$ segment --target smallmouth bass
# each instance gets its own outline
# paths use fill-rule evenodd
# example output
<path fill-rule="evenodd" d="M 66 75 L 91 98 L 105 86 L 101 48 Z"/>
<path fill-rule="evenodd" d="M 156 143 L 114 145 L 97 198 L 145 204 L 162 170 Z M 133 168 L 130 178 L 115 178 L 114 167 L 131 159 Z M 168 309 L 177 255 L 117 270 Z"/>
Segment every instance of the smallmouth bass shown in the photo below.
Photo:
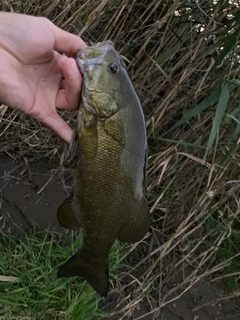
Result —
<path fill-rule="evenodd" d="M 116 239 L 128 242 L 137 242 L 149 231 L 150 221 L 150 215 L 146 200 L 146 178 L 147 144 L 145 123 L 141 105 L 126 70 L 122 59 L 119 54 L 114 48 L 111 41 L 106 41 L 78 51 L 76 61 L 83 75 L 82 98 L 77 118 L 77 137 L 79 148 L 79 160 L 74 185 L 73 196 L 65 200 L 58 210 L 58 219 L 61 226 L 74 230 L 83 230 L 83 243 L 79 251 L 62 266 L 59 271 L 59 277 L 79 276 L 83 278 L 102 296 L 106 296 L 109 289 L 108 254 L 113 244 Z"/>

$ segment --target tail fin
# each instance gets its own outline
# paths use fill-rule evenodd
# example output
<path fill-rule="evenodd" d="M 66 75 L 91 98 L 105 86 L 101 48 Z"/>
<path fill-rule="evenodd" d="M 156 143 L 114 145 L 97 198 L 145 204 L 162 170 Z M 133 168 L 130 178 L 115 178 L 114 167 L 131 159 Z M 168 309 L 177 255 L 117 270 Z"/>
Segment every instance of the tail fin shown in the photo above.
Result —
<path fill-rule="evenodd" d="M 58 277 L 65 277 L 78 276 L 83 278 L 102 296 L 106 297 L 109 289 L 109 275 L 107 263 L 105 269 L 100 267 L 96 264 L 91 264 L 83 258 L 79 251 L 74 255 L 59 269 L 58 273 Z"/>

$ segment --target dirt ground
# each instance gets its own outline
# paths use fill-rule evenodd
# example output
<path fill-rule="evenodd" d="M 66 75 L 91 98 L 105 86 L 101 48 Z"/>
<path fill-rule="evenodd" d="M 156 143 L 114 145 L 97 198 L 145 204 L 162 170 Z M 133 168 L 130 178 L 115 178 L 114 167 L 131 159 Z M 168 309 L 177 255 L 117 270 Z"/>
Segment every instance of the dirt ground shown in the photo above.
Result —
<path fill-rule="evenodd" d="M 15 163 L 12 158 L 4 154 L 0 154 L 0 232 L 5 232 L 9 234 L 17 234 L 35 228 L 43 230 L 47 228 L 51 230 L 60 231 L 62 230 L 57 221 L 56 216 L 56 212 L 58 207 L 67 196 L 57 172 L 57 165 L 47 162 L 31 161 L 27 161 L 23 159 L 19 162 Z M 215 288 L 208 283 L 202 280 L 179 298 L 168 304 L 156 313 L 151 312 L 145 306 L 141 304 L 137 306 L 134 314 L 130 317 L 131 319 L 152 320 L 235 320 L 240 320 L 240 302 L 229 300 L 219 300 L 227 294 Z M 105 302 L 103 308 L 106 309 L 113 309 L 118 299 L 118 295 L 110 293 Z M 118 314 L 110 319 L 116 320 L 122 316 Z M 204 304 L 211 302 L 209 306 L 204 306 Z M 173 283 L 168 286 L 172 289 Z M 176 283 L 182 279 L 176 279 Z M 174 299 L 173 295 L 170 299 Z"/>

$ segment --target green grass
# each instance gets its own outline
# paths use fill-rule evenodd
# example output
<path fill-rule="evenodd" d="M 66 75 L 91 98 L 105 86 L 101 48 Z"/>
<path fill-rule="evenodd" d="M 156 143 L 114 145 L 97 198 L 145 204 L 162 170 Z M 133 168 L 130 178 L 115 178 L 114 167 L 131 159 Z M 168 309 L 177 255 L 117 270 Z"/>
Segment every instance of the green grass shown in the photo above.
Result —
<path fill-rule="evenodd" d="M 0 276 L 9 276 L 16 277 L 17 281 L 0 281 L 0 319 L 28 319 L 45 320 L 64 319 L 69 320 L 74 319 L 85 320 L 94 318 L 101 319 L 107 315 L 98 308 L 100 298 L 90 286 L 86 282 L 79 278 L 65 279 L 58 279 L 57 274 L 58 268 L 81 246 L 81 234 L 74 240 L 71 232 L 65 236 L 46 231 L 30 237 L 24 236 L 19 240 L 12 236 L 3 235 L 1 246 Z M 124 251 L 122 247 L 116 241 L 112 248 L 109 259 L 110 279 L 117 278 L 116 271 L 123 263 Z"/>

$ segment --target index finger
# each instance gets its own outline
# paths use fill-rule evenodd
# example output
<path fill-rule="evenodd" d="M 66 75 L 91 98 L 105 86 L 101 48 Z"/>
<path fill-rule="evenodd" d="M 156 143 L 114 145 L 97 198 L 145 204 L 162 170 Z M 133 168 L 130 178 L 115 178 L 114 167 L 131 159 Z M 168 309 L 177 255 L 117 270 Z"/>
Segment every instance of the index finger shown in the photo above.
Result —
<path fill-rule="evenodd" d="M 87 47 L 86 43 L 79 37 L 61 29 L 52 23 L 51 22 L 52 28 L 52 29 L 55 41 L 54 44 L 54 50 L 64 53 L 69 56 L 74 57 L 79 50 Z"/>

